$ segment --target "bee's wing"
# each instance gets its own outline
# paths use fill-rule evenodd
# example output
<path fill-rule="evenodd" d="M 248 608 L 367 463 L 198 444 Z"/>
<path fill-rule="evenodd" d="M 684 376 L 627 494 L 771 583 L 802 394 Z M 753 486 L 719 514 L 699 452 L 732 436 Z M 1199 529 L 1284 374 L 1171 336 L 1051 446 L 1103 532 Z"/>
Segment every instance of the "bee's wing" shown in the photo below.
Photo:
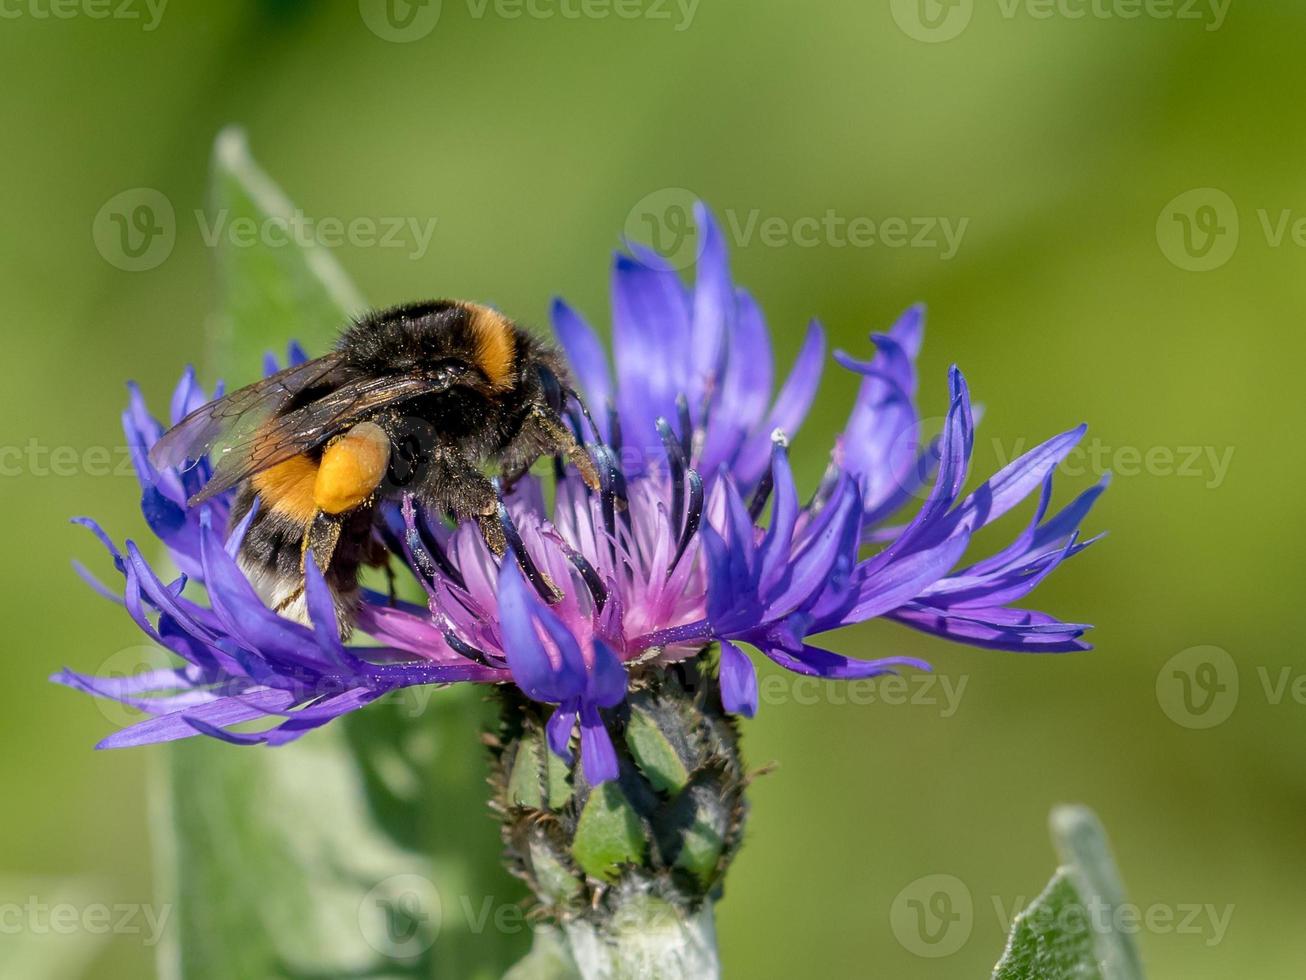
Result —
<path fill-rule="evenodd" d="M 296 396 L 314 387 L 332 384 L 340 368 L 340 354 L 333 353 L 285 369 L 204 405 L 188 415 L 162 436 L 150 450 L 149 458 L 157 468 L 180 466 L 188 461 L 202 458 L 227 436 L 240 443 L 267 419 L 282 409 Z"/>
<path fill-rule="evenodd" d="M 216 461 L 212 478 L 189 503 L 197 504 L 242 482 L 255 474 L 313 448 L 350 426 L 367 418 L 379 408 L 413 396 L 438 390 L 442 385 L 428 376 L 400 375 L 357 379 L 342 384 L 317 399 L 291 411 L 269 418 L 243 438 L 223 447 Z"/>

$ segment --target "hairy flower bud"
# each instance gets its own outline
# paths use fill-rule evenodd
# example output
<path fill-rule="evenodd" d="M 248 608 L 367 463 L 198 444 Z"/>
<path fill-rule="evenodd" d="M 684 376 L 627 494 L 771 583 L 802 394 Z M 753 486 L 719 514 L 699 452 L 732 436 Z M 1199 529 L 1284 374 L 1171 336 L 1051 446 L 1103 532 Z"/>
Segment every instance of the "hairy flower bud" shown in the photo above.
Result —
<path fill-rule="evenodd" d="M 710 902 L 720 896 L 723 876 L 741 841 L 746 809 L 744 794 L 748 779 L 743 770 L 736 722 L 722 707 L 710 654 L 704 653 L 692 660 L 632 672 L 628 699 L 604 718 L 618 755 L 618 778 L 593 786 L 586 781 L 581 765 L 570 766 L 546 748 L 547 709 L 505 686 L 500 736 L 494 739 L 494 808 L 499 815 L 510 869 L 529 884 L 546 914 L 564 924 L 572 938 L 591 936 L 600 943 L 630 929 L 634 917 L 645 931 L 662 919 L 667 929 L 692 920 L 705 910 L 710 929 Z"/>

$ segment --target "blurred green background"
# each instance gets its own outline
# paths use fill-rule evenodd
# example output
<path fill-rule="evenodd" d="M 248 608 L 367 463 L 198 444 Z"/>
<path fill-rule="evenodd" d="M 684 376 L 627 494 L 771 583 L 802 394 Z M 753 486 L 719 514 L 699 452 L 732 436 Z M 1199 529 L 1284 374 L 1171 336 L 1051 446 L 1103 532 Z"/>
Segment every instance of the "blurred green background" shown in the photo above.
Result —
<path fill-rule="evenodd" d="M 1058 500 L 1116 468 L 1117 479 L 1086 527 L 1112 534 L 1035 592 L 1035 606 L 1095 625 L 1093 653 L 1042 659 L 957 647 L 881 623 L 839 637 L 842 652 L 927 656 L 960 698 L 950 705 L 940 684 L 913 703 L 857 704 L 782 682 L 744 734 L 751 764 L 781 763 L 755 786 L 748 838 L 718 912 L 728 976 L 984 977 L 1003 945 L 1002 911 L 1039 891 L 1055 864 L 1043 823 L 1051 804 L 1074 799 L 1095 806 L 1110 832 L 1134 903 L 1174 913 L 1139 936 L 1153 978 L 1291 977 L 1306 973 L 1306 792 L 1297 613 L 1302 585 L 1298 374 L 1306 260 L 1291 224 L 1306 215 L 1300 43 L 1306 11 L 1291 4 L 1135 4 L 964 0 L 957 5 L 762 0 L 612 7 L 541 1 L 531 9 L 449 0 L 426 36 L 387 40 L 375 3 L 252 2 L 169 6 L 74 4 L 55 18 L 45 0 L 20 0 L 0 20 L 1 295 L 7 311 L 2 494 L 8 522 L 0 598 L 7 625 L 0 875 L 4 894 L 54 901 L 68 887 L 110 904 L 151 901 L 146 782 L 155 748 L 96 754 L 90 748 L 113 724 L 88 700 L 45 682 L 59 665 L 89 670 L 141 640 L 125 615 L 78 585 L 68 559 L 101 557 L 68 515 L 93 513 L 117 536 L 143 534 L 134 479 L 100 471 L 96 447 L 118 447 L 124 379 L 137 378 L 158 405 L 184 363 L 202 356 L 201 332 L 217 297 L 202 222 L 211 140 L 225 123 L 243 123 L 258 159 L 310 216 L 436 221 L 428 248 L 407 232 L 397 248 L 355 239 L 333 250 L 374 303 L 437 295 L 483 298 L 544 327 L 549 298 L 560 293 L 606 325 L 608 261 L 621 233 L 687 190 L 707 200 L 728 227 L 736 276 L 761 298 L 786 364 L 813 314 L 852 352 L 912 301 L 930 304 L 921 382 L 924 415 L 944 410 L 946 366 L 958 362 L 986 411 L 977 441 L 976 477 L 1050 434 L 1087 419 L 1089 455 L 1070 460 Z M 106 201 L 133 188 L 155 188 L 176 208 L 175 249 L 154 267 L 133 273 L 92 226 Z M 895 935 L 894 918 L 917 879 L 939 873 L 959 880 L 972 901 L 966 937 L 933 947 Z M 944 219 L 964 231 L 957 250 L 890 239 L 852 245 L 799 219 Z M 65 976 L 151 976 L 152 952 L 139 934 L 72 938 Z M 795 446 L 801 475 L 814 482 L 855 389 L 851 378 L 832 365 L 816 412 Z M 1016 515 L 979 543 L 992 546 L 1020 526 Z"/>

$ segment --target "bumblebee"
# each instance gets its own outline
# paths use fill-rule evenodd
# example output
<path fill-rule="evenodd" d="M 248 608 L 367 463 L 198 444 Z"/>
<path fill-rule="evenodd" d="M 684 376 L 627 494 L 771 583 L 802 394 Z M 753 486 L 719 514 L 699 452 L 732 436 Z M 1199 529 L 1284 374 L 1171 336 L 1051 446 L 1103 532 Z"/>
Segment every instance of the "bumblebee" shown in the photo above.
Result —
<path fill-rule="evenodd" d="M 163 435 L 149 454 L 156 467 L 181 466 L 210 454 L 215 462 L 211 478 L 189 503 L 193 506 L 237 486 L 231 520 L 233 528 L 253 510 L 237 561 L 264 602 L 284 617 L 309 623 L 303 571 L 310 552 L 331 590 L 341 636 L 349 635 L 359 602 L 359 575 L 363 565 L 385 566 L 387 552 L 378 536 L 380 501 L 410 495 L 435 513 L 477 522 L 488 547 L 499 556 L 507 550 L 495 486 L 486 470 L 495 467 L 508 486 L 544 455 L 569 457 L 589 486 L 599 488 L 595 465 L 564 420 L 570 401 L 585 409 L 569 386 L 561 354 L 494 309 L 466 302 L 440 300 L 398 306 L 363 316 L 345 329 L 330 354 L 290 367 L 200 407 Z"/>

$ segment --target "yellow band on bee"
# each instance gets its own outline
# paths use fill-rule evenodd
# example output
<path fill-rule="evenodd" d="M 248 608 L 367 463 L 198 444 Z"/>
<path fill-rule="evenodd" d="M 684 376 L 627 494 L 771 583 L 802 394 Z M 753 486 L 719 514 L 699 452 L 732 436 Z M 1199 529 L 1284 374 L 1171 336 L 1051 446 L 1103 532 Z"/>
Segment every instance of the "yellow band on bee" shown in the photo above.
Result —
<path fill-rule="evenodd" d="M 251 482 L 254 488 L 269 508 L 302 524 L 307 524 L 312 520 L 315 512 L 314 489 L 318 474 L 318 464 L 306 455 L 297 455 L 254 475 Z"/>
<path fill-rule="evenodd" d="M 368 500 L 384 478 L 389 463 L 390 439 L 381 427 L 371 422 L 363 422 L 353 427 L 345 434 L 328 445 L 321 459 L 314 487 L 314 500 L 318 509 L 328 514 L 338 514 L 354 509 Z"/>
<path fill-rule="evenodd" d="M 466 304 L 474 347 L 473 356 L 474 362 L 490 382 L 491 387 L 497 390 L 506 390 L 513 385 L 513 369 L 516 352 L 516 342 L 510 321 L 496 310 L 475 304 Z"/>

